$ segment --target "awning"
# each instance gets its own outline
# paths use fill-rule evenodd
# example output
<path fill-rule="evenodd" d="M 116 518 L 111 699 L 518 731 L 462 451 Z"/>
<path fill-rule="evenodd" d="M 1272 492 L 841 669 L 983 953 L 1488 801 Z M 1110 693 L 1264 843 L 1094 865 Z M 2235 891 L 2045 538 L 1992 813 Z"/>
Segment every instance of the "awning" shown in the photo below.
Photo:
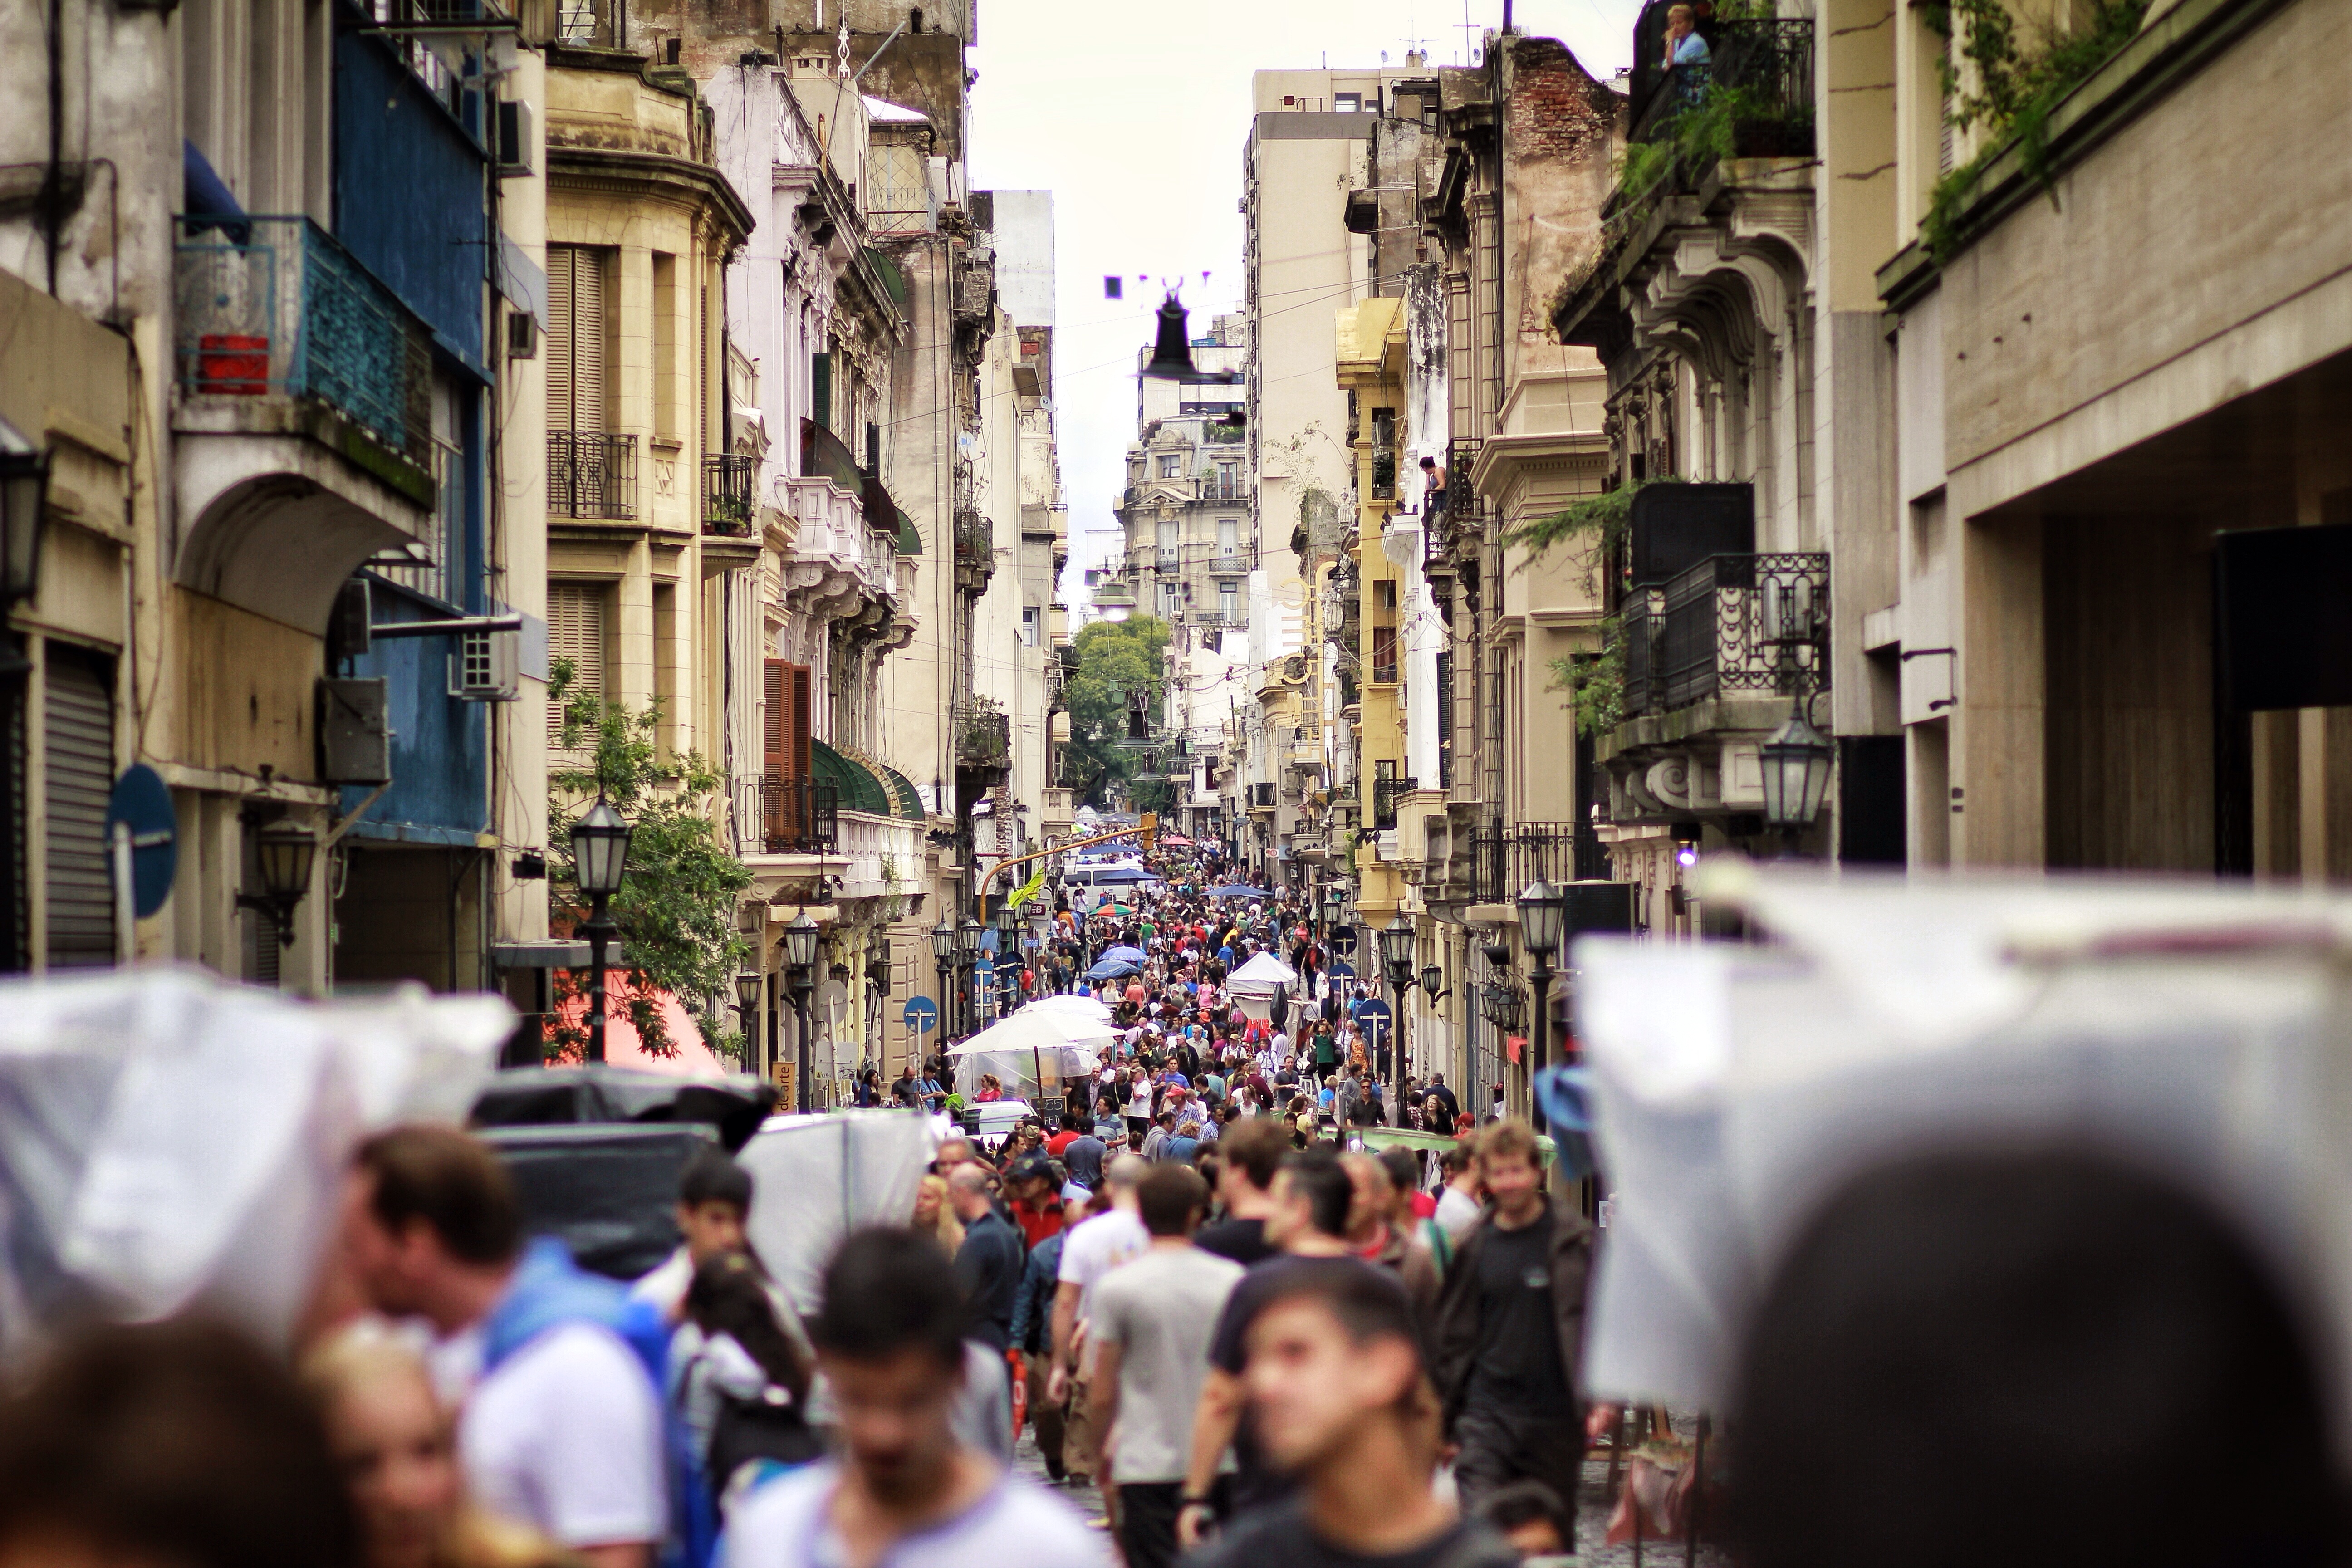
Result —
<path fill-rule="evenodd" d="M 890 816 L 892 811 L 890 797 L 878 777 L 869 769 L 820 740 L 812 740 L 812 773 L 818 779 L 836 785 L 838 809 L 857 811 L 877 816 Z"/>
<path fill-rule="evenodd" d="M 907 776 L 884 763 L 878 770 L 887 787 L 893 796 L 898 816 L 920 822 L 925 814 L 919 795 Z"/>

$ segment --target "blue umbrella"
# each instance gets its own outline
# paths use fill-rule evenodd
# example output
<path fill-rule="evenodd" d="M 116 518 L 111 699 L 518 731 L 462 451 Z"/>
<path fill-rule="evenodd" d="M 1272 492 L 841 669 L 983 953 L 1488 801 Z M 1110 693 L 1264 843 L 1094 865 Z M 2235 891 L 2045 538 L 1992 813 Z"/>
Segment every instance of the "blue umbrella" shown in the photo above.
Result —
<path fill-rule="evenodd" d="M 1107 960 L 1118 961 L 1139 964 L 1145 962 L 1147 954 L 1140 949 L 1131 945 L 1116 945 L 1103 950 L 1101 957 Z"/>
<path fill-rule="evenodd" d="M 1209 896 L 1214 898 L 1242 898 L 1271 901 L 1274 896 L 1270 890 L 1255 888 L 1242 884 L 1231 884 L 1209 889 Z"/>
<path fill-rule="evenodd" d="M 1106 957 L 1087 972 L 1087 978 L 1092 982 L 1123 978 L 1141 973 L 1138 965 L 1129 962 Z"/>

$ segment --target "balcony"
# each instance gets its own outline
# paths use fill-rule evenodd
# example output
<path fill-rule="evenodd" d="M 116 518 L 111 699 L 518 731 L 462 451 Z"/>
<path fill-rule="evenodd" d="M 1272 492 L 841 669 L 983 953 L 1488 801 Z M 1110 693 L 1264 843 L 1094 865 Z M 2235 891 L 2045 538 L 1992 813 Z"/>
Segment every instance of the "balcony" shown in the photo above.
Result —
<path fill-rule="evenodd" d="M 800 474 L 783 476 L 776 482 L 793 521 L 794 545 L 782 573 L 787 604 L 799 613 L 863 625 L 897 640 L 887 646 L 901 646 L 913 636 L 913 623 L 898 616 L 898 512 L 886 489 L 856 463 L 846 446 L 822 426 L 804 418 L 801 427 Z M 843 616 L 843 604 L 861 602 L 864 607 Z"/>
<path fill-rule="evenodd" d="M 921 823 L 909 818 L 846 809 L 838 812 L 835 852 L 846 861 L 835 896 L 843 898 L 875 898 L 918 888 L 922 854 Z"/>
<path fill-rule="evenodd" d="M 1676 67 L 1664 73 L 1635 114 L 1630 141 L 1671 145 L 1679 140 L 1704 141 L 1704 135 L 1681 136 L 1711 107 L 1727 111 L 1733 156 L 1811 158 L 1813 154 L 1813 22 L 1810 18 L 1779 20 L 1727 21 L 1717 24 L 1709 65 Z"/>
<path fill-rule="evenodd" d="M 1003 769 L 1010 765 L 1010 740 L 1009 717 L 991 705 L 965 704 L 957 706 L 952 716 L 958 767 L 979 769 Z"/>
<path fill-rule="evenodd" d="M 1273 811 L 1278 805 L 1277 784 L 1269 783 L 1252 783 L 1246 786 L 1246 807 L 1252 811 Z"/>
<path fill-rule="evenodd" d="M 1398 808 L 1406 796 L 1415 792 L 1419 787 L 1415 779 L 1375 779 L 1373 783 L 1372 817 L 1370 825 L 1375 831 L 1393 830 L 1397 826 Z"/>
<path fill-rule="evenodd" d="M 707 535 L 744 536 L 751 534 L 753 511 L 753 459 L 748 456 L 728 455 L 706 458 L 703 465 L 703 494 L 702 530 Z"/>
<path fill-rule="evenodd" d="M 771 855 L 824 855 L 834 853 L 839 842 L 838 787 L 833 783 L 811 777 L 773 773 L 731 780 L 732 804 L 745 853 Z"/>
<path fill-rule="evenodd" d="M 633 521 L 637 515 L 636 437 L 583 431 L 549 431 L 548 513 L 552 516 L 592 520 Z"/>
<path fill-rule="evenodd" d="M 1625 647 L 1625 711 L 1628 717 L 1660 714 L 1722 697 L 1775 697 L 1820 689 L 1827 678 L 1828 557 L 1817 552 L 1710 555 L 1685 569 L 1660 588 L 1642 590 L 1622 616 Z"/>
<path fill-rule="evenodd" d="M 983 592 L 996 567 L 992 520 L 975 510 L 966 510 L 957 513 L 954 541 L 954 563 L 959 586 L 974 595 Z"/>

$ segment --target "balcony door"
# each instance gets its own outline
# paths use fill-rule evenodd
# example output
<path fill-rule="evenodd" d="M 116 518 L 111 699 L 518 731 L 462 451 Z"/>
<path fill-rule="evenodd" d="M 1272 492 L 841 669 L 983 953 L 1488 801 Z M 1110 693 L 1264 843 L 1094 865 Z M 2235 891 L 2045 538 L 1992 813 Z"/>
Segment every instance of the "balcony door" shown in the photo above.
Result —
<path fill-rule="evenodd" d="M 548 427 L 551 430 L 604 432 L 609 429 L 609 318 L 607 300 L 612 252 L 597 247 L 550 245 L 548 250 L 550 329 L 547 348 Z"/>

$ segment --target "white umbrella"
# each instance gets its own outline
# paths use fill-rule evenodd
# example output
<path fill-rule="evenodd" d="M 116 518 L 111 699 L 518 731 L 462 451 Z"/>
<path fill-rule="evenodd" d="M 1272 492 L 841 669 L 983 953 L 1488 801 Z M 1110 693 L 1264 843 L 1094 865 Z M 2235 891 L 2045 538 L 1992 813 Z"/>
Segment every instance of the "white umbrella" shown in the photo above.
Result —
<path fill-rule="evenodd" d="M 1024 1009 L 950 1047 L 948 1056 L 967 1062 L 973 1072 L 993 1071 L 1001 1078 L 1020 1079 L 1020 1066 L 1024 1060 L 1031 1069 L 1027 1082 L 1042 1090 L 1045 1061 L 1052 1059 L 1061 1079 L 1091 1075 L 1100 1062 L 1097 1043 L 1108 1037 L 1108 1030 L 1069 1015 Z"/>
<path fill-rule="evenodd" d="M 1095 997 L 1077 994 L 1055 994 L 1037 999 L 1023 1008 L 1022 1012 L 1045 1011 L 1067 1015 L 1083 1019 L 1098 1022 L 1108 1022 L 1113 1017 L 1112 1009 Z"/>

